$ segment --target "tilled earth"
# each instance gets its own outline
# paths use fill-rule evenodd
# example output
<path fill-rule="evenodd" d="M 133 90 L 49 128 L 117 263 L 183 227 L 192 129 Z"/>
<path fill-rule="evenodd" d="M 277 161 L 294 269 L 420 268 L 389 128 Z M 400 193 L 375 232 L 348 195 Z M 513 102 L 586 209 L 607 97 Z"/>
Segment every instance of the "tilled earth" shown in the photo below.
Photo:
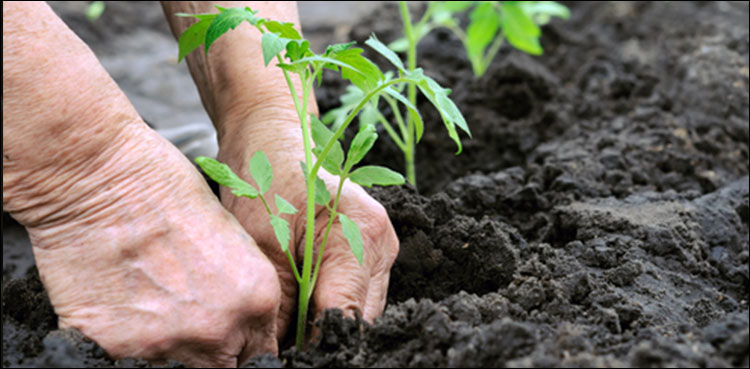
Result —
<path fill-rule="evenodd" d="M 749 298 L 748 243 L 749 200 L 748 149 L 750 125 L 748 109 L 748 3 L 571 3 L 572 20 L 554 22 L 543 29 L 544 56 L 533 57 L 505 48 L 483 78 L 474 78 L 459 41 L 448 32 L 435 30 L 420 45 L 420 65 L 438 82 L 453 89 L 453 98 L 468 120 L 474 139 L 464 138 L 464 152 L 458 156 L 436 113 L 425 101 L 419 102 L 426 124 L 417 162 L 419 187 L 377 188 L 370 192 L 385 205 L 401 241 L 401 251 L 392 271 L 388 310 L 372 327 L 331 310 L 319 323 L 323 338 L 307 352 L 285 351 L 279 357 L 259 356 L 249 366 L 490 366 L 554 367 L 565 366 L 636 366 L 640 367 L 749 366 L 748 302 Z M 3 365 L 116 366 L 147 365 L 139 360 L 110 361 L 99 347 L 72 331 L 56 330 L 56 318 L 33 267 L 24 279 L 10 277 L 20 263 L 3 264 Z M 388 43 L 401 31 L 396 7 L 388 5 L 371 14 L 348 32 L 350 38 L 363 42 L 372 31 Z M 403 170 L 401 155 L 384 133 L 367 161 Z M 316 92 L 322 112 L 334 107 L 345 84 L 333 79 Z M 308 36 L 337 41 L 331 27 L 306 30 Z"/>

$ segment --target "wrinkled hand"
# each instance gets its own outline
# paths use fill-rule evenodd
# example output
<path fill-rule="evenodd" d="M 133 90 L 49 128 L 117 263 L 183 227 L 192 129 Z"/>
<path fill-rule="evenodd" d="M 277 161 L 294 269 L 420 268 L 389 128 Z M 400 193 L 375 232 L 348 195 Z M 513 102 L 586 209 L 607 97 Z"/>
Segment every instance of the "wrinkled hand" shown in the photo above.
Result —
<path fill-rule="evenodd" d="M 335 220 L 324 251 L 317 283 L 314 290 L 311 307 L 312 317 L 317 317 L 325 308 L 340 308 L 351 317 L 356 310 L 369 322 L 383 313 L 386 300 L 390 271 L 398 252 L 399 242 L 384 208 L 359 186 L 347 180 L 342 191 L 337 211 L 345 214 L 359 225 L 364 245 L 363 265 L 359 264 L 346 241 L 339 221 Z M 304 160 L 299 123 L 271 121 L 280 115 L 261 115 L 252 120 L 255 127 L 261 127 L 250 134 L 225 137 L 220 144 L 219 160 L 226 163 L 248 183 L 254 183 L 248 171 L 248 162 L 253 153 L 259 150 L 264 151 L 273 167 L 274 181 L 266 198 L 273 198 L 274 194 L 282 196 L 299 210 L 295 215 L 284 215 L 290 224 L 291 239 L 296 247 L 290 248 L 294 258 L 300 266 L 304 253 L 304 245 L 306 194 L 305 182 L 299 163 Z M 270 225 L 267 213 L 260 201 L 235 197 L 228 188 L 221 188 L 222 202 L 237 218 L 254 239 L 276 267 L 281 285 L 282 295 L 278 325 L 279 338 L 284 336 L 296 311 L 298 296 L 298 287 L 287 256 L 283 253 Z M 316 206 L 315 257 L 329 217 L 329 211 L 321 206 Z M 330 193 L 335 196 L 339 178 L 326 172 L 321 168 L 318 174 L 326 183 Z M 270 122 L 264 125 L 258 119 Z"/>

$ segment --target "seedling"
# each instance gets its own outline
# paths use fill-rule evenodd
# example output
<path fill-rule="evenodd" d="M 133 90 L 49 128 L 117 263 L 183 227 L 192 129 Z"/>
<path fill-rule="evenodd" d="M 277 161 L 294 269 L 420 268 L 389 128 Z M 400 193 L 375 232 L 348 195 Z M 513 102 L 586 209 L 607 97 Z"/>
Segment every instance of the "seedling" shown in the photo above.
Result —
<path fill-rule="evenodd" d="M 406 2 L 401 1 L 400 10 L 404 27 L 404 36 L 389 44 L 389 48 L 397 52 L 406 52 L 408 71 L 414 71 L 417 66 L 417 57 L 416 48 L 421 39 L 435 28 L 444 27 L 456 34 L 463 44 L 476 77 L 480 77 L 484 74 L 506 38 L 514 47 L 534 55 L 539 55 L 543 51 L 539 42 L 540 32 L 539 25 L 547 24 L 552 16 L 557 16 L 565 19 L 569 18 L 569 11 L 565 6 L 553 1 L 449 1 L 429 2 L 425 13 L 417 23 L 412 23 Z M 395 101 L 385 98 L 393 112 L 400 134 L 394 129 L 389 121 L 378 111 L 377 106 L 371 104 L 365 107 L 360 117 L 360 125 L 381 123 L 387 133 L 404 154 L 407 178 L 410 183 L 416 186 L 415 149 L 414 129 L 417 118 L 408 111 L 405 118 L 399 110 Z M 336 127 L 354 106 L 354 101 L 363 93 L 351 85 L 341 100 L 342 106 L 333 110 L 323 117 L 323 121 Z M 465 31 L 461 29 L 457 18 L 458 14 L 473 8 L 469 16 L 470 22 Z M 408 86 L 408 95 L 410 104 L 416 107 L 416 92 L 414 86 Z M 461 150 L 459 138 L 449 129 L 449 133 Z"/>
<path fill-rule="evenodd" d="M 417 68 L 406 69 L 397 55 L 373 35 L 365 42 L 397 67 L 397 77 L 387 76 L 373 63 L 361 55 L 362 49 L 354 47 L 354 42 L 328 46 L 322 54 L 315 54 L 291 23 L 284 23 L 258 17 L 257 12 L 249 8 L 223 8 L 218 6 L 219 14 L 177 14 L 197 18 L 197 22 L 187 29 L 179 38 L 179 61 L 204 43 L 207 55 L 211 44 L 222 35 L 246 21 L 262 33 L 261 48 L 266 66 L 274 59 L 282 70 L 297 112 L 302 132 L 305 160 L 301 165 L 306 182 L 306 218 L 302 272 L 298 269 L 289 249 L 291 240 L 288 222 L 281 215 L 297 213 L 297 209 L 279 195 L 274 196 L 275 213 L 271 207 L 267 196 L 273 180 L 272 166 L 263 152 L 257 151 L 250 160 L 249 169 L 256 186 L 241 179 L 227 165 L 207 157 L 195 158 L 204 172 L 221 185 L 230 188 L 235 196 L 261 199 L 269 216 L 269 222 L 283 251 L 287 254 L 295 277 L 299 285 L 298 313 L 296 343 L 299 350 L 303 348 L 309 303 L 317 278 L 323 253 L 335 218 L 339 219 L 345 237 L 356 259 L 363 264 L 363 243 L 359 228 L 351 219 L 337 210 L 342 188 L 347 179 L 362 186 L 404 184 L 403 176 L 385 167 L 369 166 L 355 167 L 372 147 L 378 136 L 373 125 L 361 126 L 345 155 L 340 140 L 348 126 L 368 103 L 376 107 L 379 97 L 403 104 L 414 118 L 414 129 L 417 141 L 422 135 L 422 120 L 414 104 L 400 93 L 396 86 L 406 84 L 420 90 L 437 108 L 450 132 L 457 138 L 455 124 L 467 131 L 464 118 L 453 102 L 448 98 L 449 90 L 443 88 Z M 333 132 L 309 113 L 307 104 L 314 81 L 320 82 L 324 68 L 339 72 L 362 92 L 355 105 Z M 330 213 L 314 266 L 313 255 L 316 205 L 323 206 Z M 318 173 L 321 167 L 339 178 L 336 194 L 333 198 Z M 300 77 L 303 98 L 300 102 L 291 78 L 292 73 Z"/>

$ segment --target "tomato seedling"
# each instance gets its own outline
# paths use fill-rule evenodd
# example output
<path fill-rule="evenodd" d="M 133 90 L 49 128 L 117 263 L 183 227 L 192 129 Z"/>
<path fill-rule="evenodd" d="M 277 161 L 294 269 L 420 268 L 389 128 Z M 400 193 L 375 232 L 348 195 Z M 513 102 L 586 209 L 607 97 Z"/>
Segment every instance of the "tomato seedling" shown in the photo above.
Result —
<path fill-rule="evenodd" d="M 468 132 L 463 116 L 448 96 L 449 90 L 442 87 L 418 68 L 406 69 L 398 56 L 373 35 L 365 42 L 397 67 L 397 76 L 383 74 L 377 66 L 361 54 L 364 50 L 354 47 L 354 42 L 328 46 L 322 54 L 316 54 L 310 48 L 310 43 L 301 36 L 292 23 L 284 23 L 259 17 L 251 8 L 224 8 L 216 6 L 220 12 L 216 14 L 177 14 L 197 18 L 197 22 L 185 30 L 179 39 L 179 61 L 204 43 L 207 55 L 213 42 L 222 35 L 246 21 L 262 33 L 261 47 L 266 67 L 274 59 L 282 70 L 294 103 L 302 132 L 305 160 L 301 165 L 306 182 L 306 195 L 304 253 L 301 273 L 289 250 L 290 237 L 289 224 L 281 215 L 297 213 L 297 208 L 276 194 L 274 200 L 276 212 L 272 211 L 266 196 L 273 180 L 273 170 L 265 154 L 260 151 L 253 154 L 249 164 L 250 175 L 256 183 L 257 187 L 241 179 L 229 166 L 207 157 L 195 158 L 202 170 L 218 183 L 231 189 L 235 196 L 261 200 L 269 216 L 269 222 L 283 251 L 287 254 L 295 277 L 299 285 L 298 312 L 296 343 L 299 350 L 303 348 L 309 303 L 318 274 L 322 257 L 334 219 L 339 218 L 344 236 L 359 263 L 363 262 L 363 243 L 359 228 L 351 219 L 337 210 L 342 188 L 346 179 L 363 186 L 404 184 L 403 176 L 387 168 L 378 166 L 364 166 L 354 169 L 372 147 L 378 136 L 373 125 L 362 126 L 354 138 L 346 154 L 340 141 L 346 128 L 369 103 L 376 107 L 379 98 L 404 105 L 411 115 L 416 141 L 422 136 L 422 120 L 414 104 L 400 93 L 396 86 L 406 84 L 420 90 L 437 108 L 453 137 L 457 137 L 455 124 Z M 320 82 L 324 68 L 340 72 L 342 77 L 350 81 L 362 94 L 335 131 L 331 131 L 313 115 L 309 115 L 307 103 L 315 81 Z M 330 214 L 314 265 L 313 256 L 316 205 L 325 207 Z M 336 194 L 333 198 L 318 173 L 321 168 L 339 178 Z M 303 97 L 300 102 L 291 74 L 299 75 Z"/>
<path fill-rule="evenodd" d="M 539 40 L 541 33 L 539 26 L 547 23 L 553 15 L 567 19 L 570 11 L 564 6 L 554 1 L 532 1 L 528 2 L 508 1 L 450 1 L 428 2 L 425 13 L 417 23 L 413 23 L 406 3 L 402 1 L 399 6 L 404 28 L 404 37 L 400 38 L 388 45 L 390 49 L 399 52 L 406 52 L 408 71 L 414 71 L 417 67 L 417 55 L 416 48 L 421 39 L 434 29 L 440 27 L 448 28 L 460 39 L 464 46 L 475 76 L 479 77 L 484 74 L 506 38 L 514 47 L 534 55 L 542 54 L 542 49 Z M 398 132 L 378 109 L 376 105 L 368 104 L 360 116 L 360 125 L 375 124 L 380 123 L 394 142 L 404 154 L 407 178 L 410 183 L 416 186 L 415 149 L 415 135 L 416 117 L 409 110 L 403 116 L 394 100 L 386 97 L 385 99 L 393 112 Z M 323 121 L 336 127 L 342 122 L 357 100 L 364 93 L 351 85 L 341 99 L 341 106 L 331 111 L 323 117 Z M 470 21 L 465 32 L 460 26 L 457 15 L 474 7 L 469 16 Z M 409 103 L 416 106 L 416 90 L 411 84 L 408 88 Z M 461 145 L 457 135 L 448 127 L 449 135 L 458 145 L 460 154 Z M 463 129 L 470 135 L 468 128 L 458 125 Z"/>

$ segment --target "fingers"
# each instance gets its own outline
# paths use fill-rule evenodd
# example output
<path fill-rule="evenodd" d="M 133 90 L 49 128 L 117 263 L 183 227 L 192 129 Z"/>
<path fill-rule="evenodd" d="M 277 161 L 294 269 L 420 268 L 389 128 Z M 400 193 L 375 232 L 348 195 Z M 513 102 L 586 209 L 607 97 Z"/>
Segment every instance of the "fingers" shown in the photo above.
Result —
<path fill-rule="evenodd" d="M 340 229 L 340 225 L 336 221 L 322 259 L 317 285 L 314 291 L 314 317 L 318 317 L 327 308 L 341 308 L 347 316 L 353 317 L 355 310 L 359 312 L 365 320 L 371 323 L 374 319 L 382 314 L 386 302 L 390 270 L 398 253 L 399 241 L 383 207 L 368 196 L 358 198 L 357 208 L 342 209 L 358 223 L 364 244 L 364 258 L 362 266 L 358 263 Z"/>
<path fill-rule="evenodd" d="M 347 244 L 343 236 L 338 232 L 332 233 L 329 243 L 324 251 L 317 282 L 313 294 L 313 317 L 318 318 L 322 311 L 328 308 L 338 308 L 344 311 L 345 315 L 353 317 L 355 311 L 363 312 L 370 285 L 370 269 L 360 266 Z"/>

